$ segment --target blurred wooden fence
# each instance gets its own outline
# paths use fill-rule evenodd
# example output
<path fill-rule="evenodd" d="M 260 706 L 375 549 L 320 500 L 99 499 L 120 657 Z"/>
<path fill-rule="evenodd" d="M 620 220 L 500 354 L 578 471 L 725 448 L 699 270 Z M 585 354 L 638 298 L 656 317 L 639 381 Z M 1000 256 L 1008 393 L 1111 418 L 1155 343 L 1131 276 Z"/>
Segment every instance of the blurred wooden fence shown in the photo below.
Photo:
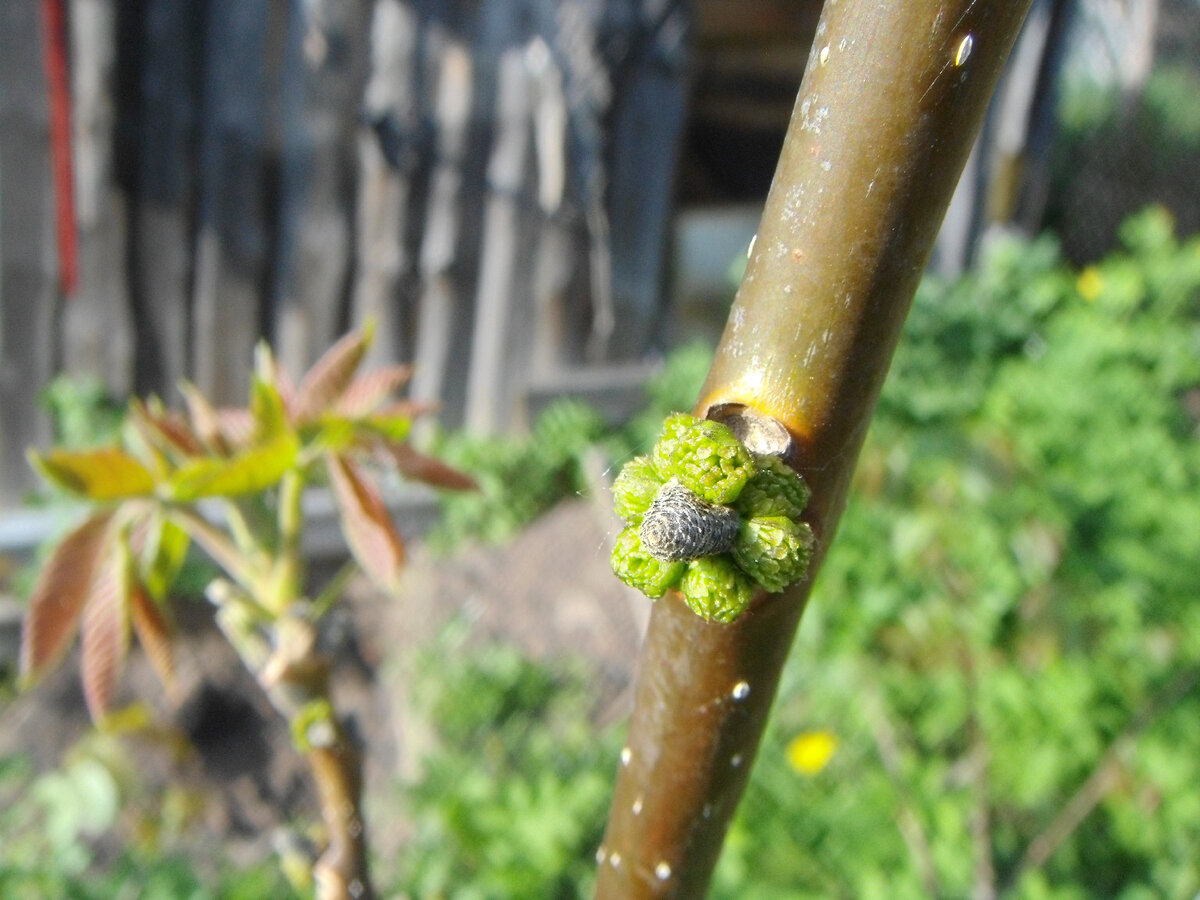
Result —
<path fill-rule="evenodd" d="M 56 372 L 101 376 L 114 394 L 157 392 L 170 402 L 184 376 L 225 402 L 244 397 L 253 342 L 268 336 L 289 368 L 298 372 L 343 330 L 371 318 L 377 325 L 376 359 L 415 362 L 414 397 L 440 402 L 445 424 L 492 432 L 523 425 L 529 398 L 637 382 L 647 350 L 661 344 L 672 195 L 678 172 L 686 196 L 700 156 L 731 172 L 730 184 L 767 184 L 815 23 L 818 0 L 0 0 L 0 507 L 13 503 L 30 481 L 23 449 L 50 439 L 36 394 Z M 1098 44 L 1117 67 L 1122 91 L 1132 93 L 1150 68 L 1157 34 L 1180 29 L 1158 0 L 1119 6 L 1095 0 L 1037 0 L 946 220 L 931 266 L 948 277 L 968 266 L 980 234 L 997 225 L 1037 231 L 1046 205 L 1060 72 L 1075 30 L 1075 57 L 1094 63 Z M 760 199 L 758 194 L 726 198 L 703 176 L 696 194 L 710 202 Z M 688 88 L 697 91 L 689 130 L 683 130 Z M 686 58 L 694 21 L 697 58 Z M 676 166 L 685 133 L 687 165 Z"/>
<path fill-rule="evenodd" d="M 608 371 L 645 353 L 658 318 L 675 154 L 683 118 L 685 11 L 681 3 L 622 0 L 221 0 L 6 0 L 0 6 L 0 503 L 13 501 L 27 483 L 23 448 L 49 438 L 35 396 L 54 372 L 101 375 L 114 393 L 156 392 L 171 401 L 179 378 L 187 377 L 224 402 L 244 397 L 253 343 L 265 334 L 291 369 L 300 370 L 346 328 L 373 317 L 377 327 L 376 358 L 415 362 L 414 396 L 441 402 L 445 421 L 487 431 L 521 420 L 523 396 L 581 370 Z"/>

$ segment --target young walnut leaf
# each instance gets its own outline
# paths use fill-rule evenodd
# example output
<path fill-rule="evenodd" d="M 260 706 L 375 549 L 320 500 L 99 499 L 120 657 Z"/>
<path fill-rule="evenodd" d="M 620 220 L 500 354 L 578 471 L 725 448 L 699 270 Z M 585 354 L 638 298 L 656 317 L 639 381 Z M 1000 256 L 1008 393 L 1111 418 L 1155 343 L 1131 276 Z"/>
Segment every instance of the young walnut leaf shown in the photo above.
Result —
<path fill-rule="evenodd" d="M 327 410 L 338 400 L 350 385 L 368 347 L 370 340 L 369 333 L 362 331 L 356 331 L 344 336 L 322 355 L 303 378 L 297 390 L 294 412 L 295 421 L 307 421 Z"/>
<path fill-rule="evenodd" d="M 219 453 L 227 453 L 229 449 L 220 418 L 217 411 L 210 402 L 196 386 L 188 382 L 184 382 L 179 386 L 184 397 L 192 427 L 202 441 L 213 451 Z"/>
<path fill-rule="evenodd" d="M 326 464 L 333 492 L 339 511 L 344 535 L 353 554 L 368 576 L 380 586 L 391 592 L 396 591 L 405 556 L 403 541 L 395 529 L 382 498 L 376 488 L 363 478 L 353 464 L 341 455 L 327 454 Z"/>
<path fill-rule="evenodd" d="M 275 439 L 289 431 L 288 415 L 282 397 L 274 384 L 255 377 L 252 381 L 250 410 L 253 423 L 253 441 L 259 444 Z"/>
<path fill-rule="evenodd" d="M 411 366 L 400 364 L 393 364 L 367 373 L 354 379 L 346 388 L 336 405 L 336 412 L 340 415 L 349 418 L 362 417 L 374 412 L 396 391 L 409 381 L 412 374 Z"/>
<path fill-rule="evenodd" d="M 117 540 L 105 559 L 101 562 L 84 606 L 80 629 L 81 653 L 81 677 L 86 704 L 93 722 L 101 722 L 109 708 L 127 654 L 129 629 L 128 609 L 130 588 L 130 552 L 124 540 Z"/>
<path fill-rule="evenodd" d="M 30 683 L 38 678 L 59 659 L 73 637 L 103 557 L 110 552 L 113 545 L 111 528 L 112 511 L 104 511 L 91 516 L 66 535 L 54 548 L 42 568 L 33 589 L 23 628 L 20 665 L 23 681 Z"/>
<path fill-rule="evenodd" d="M 140 460 L 119 446 L 109 446 L 88 450 L 77 451 L 53 450 L 45 455 L 29 452 L 29 458 L 32 466 L 50 482 L 60 488 L 94 501 L 108 501 L 149 495 L 155 487 L 155 478 Z"/>
<path fill-rule="evenodd" d="M 386 444 L 386 450 L 400 474 L 409 480 L 418 481 L 440 489 L 465 491 L 478 489 L 479 485 L 474 478 L 433 457 L 421 453 L 407 444 Z"/>
<path fill-rule="evenodd" d="M 201 455 L 205 450 L 203 443 L 182 415 L 162 408 L 160 403 L 146 403 L 136 399 L 130 402 L 129 421 L 150 447 L 173 458 Z"/>
<path fill-rule="evenodd" d="M 130 533 L 129 543 L 136 567 L 135 579 L 152 597 L 160 599 L 164 597 L 182 568 L 190 543 L 190 538 L 187 532 L 169 520 L 160 508 L 155 507 L 134 518 Z"/>
<path fill-rule="evenodd" d="M 140 585 L 134 585 L 129 596 L 129 607 L 130 617 L 134 630 L 147 657 L 165 688 L 170 692 L 174 686 L 175 666 L 171 627 L 168 620 L 147 590 Z"/>
<path fill-rule="evenodd" d="M 215 411 L 223 444 L 227 449 L 221 452 L 229 454 L 248 448 L 254 443 L 256 432 L 256 425 L 253 413 L 249 409 L 240 407 L 223 407 Z"/>
<path fill-rule="evenodd" d="M 229 457 L 205 457 L 194 460 L 180 467 L 173 475 L 170 481 L 171 494 L 177 501 L 188 502 L 204 497 L 219 496 L 226 497 L 255 493 L 266 489 L 277 483 L 283 474 L 295 466 L 300 449 L 298 438 L 294 434 L 286 433 L 267 443 L 255 446 Z"/>

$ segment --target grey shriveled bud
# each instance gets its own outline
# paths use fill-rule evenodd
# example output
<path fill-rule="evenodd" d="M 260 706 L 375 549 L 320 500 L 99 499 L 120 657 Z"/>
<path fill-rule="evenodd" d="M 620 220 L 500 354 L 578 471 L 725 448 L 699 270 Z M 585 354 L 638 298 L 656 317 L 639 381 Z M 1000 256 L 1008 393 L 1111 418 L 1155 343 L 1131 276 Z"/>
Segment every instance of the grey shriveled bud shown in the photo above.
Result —
<path fill-rule="evenodd" d="M 673 478 L 664 484 L 644 514 L 639 533 L 644 548 L 652 556 L 664 562 L 698 559 L 727 551 L 732 547 L 739 532 L 740 518 L 736 511 L 729 507 L 707 502 Z"/>

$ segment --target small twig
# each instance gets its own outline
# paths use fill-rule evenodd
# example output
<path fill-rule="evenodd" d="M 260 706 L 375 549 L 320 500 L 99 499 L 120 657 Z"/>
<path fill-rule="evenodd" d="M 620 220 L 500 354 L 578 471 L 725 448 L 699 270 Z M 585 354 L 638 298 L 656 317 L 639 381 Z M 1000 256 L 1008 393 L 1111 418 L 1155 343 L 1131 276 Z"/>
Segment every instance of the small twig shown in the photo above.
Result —
<path fill-rule="evenodd" d="M 931 897 L 940 896 L 940 889 L 929 841 L 912 805 L 909 792 L 901 771 L 899 743 L 896 734 L 876 688 L 869 687 L 863 691 L 863 709 L 884 769 L 896 792 L 900 806 L 897 821 L 897 826 L 918 870 L 925 893 Z"/>
<path fill-rule="evenodd" d="M 978 681 L 975 658 L 964 631 L 963 642 L 961 646 L 962 667 L 967 679 L 968 696 L 967 732 L 969 744 L 969 781 L 971 808 L 969 823 L 974 855 L 974 883 L 972 893 L 973 900 L 995 900 L 997 893 L 996 873 L 993 857 L 992 819 L 988 788 L 988 781 L 991 753 L 978 714 Z"/>
<path fill-rule="evenodd" d="M 1044 865 L 1058 848 L 1079 826 L 1101 801 L 1116 782 L 1122 766 L 1135 748 L 1137 738 L 1163 713 L 1175 705 L 1200 682 L 1200 666 L 1183 671 L 1161 692 L 1149 701 L 1112 742 L 1091 773 L 1045 830 L 1032 839 L 1006 883 L 1006 890 L 1017 885 L 1025 874 Z"/>
<path fill-rule="evenodd" d="M 995 868 L 992 855 L 991 811 L 987 792 L 990 751 L 978 725 L 976 717 L 972 712 L 971 719 L 970 782 L 972 806 L 969 824 L 974 849 L 975 865 L 975 874 L 972 900 L 994 900 L 997 896 Z"/>
<path fill-rule="evenodd" d="M 168 505 L 164 509 L 167 517 L 186 532 L 230 577 L 249 593 L 253 593 L 258 585 L 258 573 L 225 533 L 208 521 L 203 515 L 186 506 Z"/>
<path fill-rule="evenodd" d="M 328 582 L 317 597 L 312 601 L 311 610 L 311 619 L 315 622 L 320 620 L 343 596 L 347 587 L 360 570 L 356 562 L 352 560 L 343 565 Z"/>

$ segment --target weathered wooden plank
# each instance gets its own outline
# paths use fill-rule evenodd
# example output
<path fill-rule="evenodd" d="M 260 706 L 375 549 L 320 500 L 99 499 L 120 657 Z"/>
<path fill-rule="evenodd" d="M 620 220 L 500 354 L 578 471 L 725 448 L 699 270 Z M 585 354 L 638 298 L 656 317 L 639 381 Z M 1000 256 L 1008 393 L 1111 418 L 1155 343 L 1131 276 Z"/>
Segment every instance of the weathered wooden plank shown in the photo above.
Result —
<path fill-rule="evenodd" d="M 608 208 L 611 225 L 612 283 L 614 315 L 619 327 L 615 328 L 604 358 L 622 360 L 635 359 L 644 354 L 654 337 L 653 330 L 661 318 L 666 258 L 675 169 L 686 108 L 686 88 L 680 73 L 665 67 L 649 49 L 622 72 L 622 90 L 615 95 L 610 139 L 613 150 L 609 174 L 610 184 Z"/>
<path fill-rule="evenodd" d="M 568 294 L 587 257 L 578 232 L 582 230 L 577 219 L 573 230 L 564 213 L 569 165 L 568 143 L 568 113 L 561 68 L 553 58 L 549 47 L 539 37 L 525 53 L 533 78 L 534 105 L 533 120 L 538 206 L 542 213 L 532 265 L 530 289 L 533 309 L 528 379 L 535 379 L 548 376 L 566 363 L 579 361 L 580 356 L 569 349 L 569 329 Z M 575 321 L 575 329 L 586 333 L 588 325 L 585 321 Z"/>
<path fill-rule="evenodd" d="M 960 276 L 972 263 L 980 244 L 990 229 L 1010 227 L 1019 221 L 1018 211 L 1026 162 L 1038 172 L 1037 187 L 1043 187 L 1048 176 L 1048 153 L 1044 105 L 1046 98 L 1055 94 L 1065 36 L 1065 4 L 1060 0 L 1037 0 L 1032 7 L 999 82 L 996 93 L 947 211 L 928 268 L 946 279 Z M 1030 198 L 1040 212 L 1045 197 Z M 1047 159 L 1035 161 L 1039 154 Z"/>
<path fill-rule="evenodd" d="M 0 386 L 0 504 L 14 504 L 33 480 L 24 458 L 25 446 L 45 443 L 49 438 L 48 420 L 38 411 L 36 395 L 54 372 L 54 319 L 58 304 L 58 295 L 53 214 L 53 189 L 48 161 L 49 124 L 42 54 L 43 43 L 38 3 L 0 3 L 0 110 Z"/>
<path fill-rule="evenodd" d="M 269 123 L 267 119 L 266 64 L 267 20 L 273 0 L 210 0 L 205 35 L 206 49 L 200 125 L 199 186 L 199 231 L 195 248 L 195 274 L 193 292 L 193 371 L 196 384 L 219 403 L 244 400 L 249 384 L 249 362 L 265 316 L 260 304 L 267 275 L 267 260 L 271 238 L 267 217 L 269 198 L 264 159 Z"/>
<path fill-rule="evenodd" d="M 445 417 L 453 418 L 453 409 L 446 409 L 450 367 L 454 365 L 462 369 L 465 360 L 453 356 L 452 352 L 465 315 L 459 272 L 454 268 L 461 255 L 462 158 L 467 146 L 472 103 L 473 63 L 468 49 L 458 42 L 446 38 L 435 58 L 439 59 L 437 93 L 434 109 L 437 125 L 437 163 L 432 176 L 424 233 L 419 260 L 422 288 L 419 304 L 412 396 L 419 401 L 442 404 Z"/>
<path fill-rule="evenodd" d="M 122 100 L 117 108 L 117 174 L 129 217 L 126 272 L 135 333 L 137 364 L 134 387 L 138 394 L 157 393 L 170 398 L 180 380 L 190 372 L 190 327 L 193 268 L 196 146 L 204 29 L 203 6 L 164 0 L 125 0 L 117 5 L 116 96 Z"/>
<path fill-rule="evenodd" d="M 123 396 L 133 389 L 133 335 L 127 299 L 125 201 L 116 188 L 113 170 L 114 105 L 109 93 L 115 62 L 115 12 L 112 0 L 72 0 L 70 21 L 72 65 L 75 206 L 79 245 L 79 286 L 63 311 L 61 327 L 63 369 L 72 376 L 99 376 L 114 395 Z"/>
<path fill-rule="evenodd" d="M 398 0 L 377 0 L 371 21 L 370 69 L 363 100 L 367 122 L 359 132 L 356 266 L 350 319 L 356 326 L 373 319 L 378 330 L 366 364 L 376 364 L 408 358 L 411 341 L 405 333 L 412 317 L 411 300 L 404 287 L 415 282 L 414 259 L 405 236 L 411 213 L 413 156 L 394 148 L 395 158 L 387 157 L 383 145 L 386 136 L 412 146 L 419 131 L 417 85 L 417 19 L 409 5 Z"/>
<path fill-rule="evenodd" d="M 368 56 L 369 7 L 358 0 L 321 0 L 294 8 L 288 22 L 289 38 L 281 83 L 283 119 L 282 174 L 284 199 L 280 217 L 280 257 L 275 264 L 283 269 L 278 294 L 270 300 L 277 305 L 275 339 L 292 371 L 304 369 L 340 334 L 346 324 L 351 278 L 354 186 L 353 176 L 357 151 L 356 139 Z"/>
<path fill-rule="evenodd" d="M 530 86 L 522 49 L 512 47 L 501 55 L 497 68 L 498 93 L 494 119 L 495 139 L 488 166 L 489 194 L 485 202 L 481 263 L 475 294 L 475 315 L 467 388 L 465 426 L 474 432 L 491 433 L 502 429 L 512 416 L 512 404 L 515 394 L 508 362 L 524 366 L 523 339 L 529 332 L 520 326 L 522 299 L 520 289 L 522 256 L 527 260 L 533 236 L 520 206 L 532 194 L 529 176 L 531 119 Z"/>

